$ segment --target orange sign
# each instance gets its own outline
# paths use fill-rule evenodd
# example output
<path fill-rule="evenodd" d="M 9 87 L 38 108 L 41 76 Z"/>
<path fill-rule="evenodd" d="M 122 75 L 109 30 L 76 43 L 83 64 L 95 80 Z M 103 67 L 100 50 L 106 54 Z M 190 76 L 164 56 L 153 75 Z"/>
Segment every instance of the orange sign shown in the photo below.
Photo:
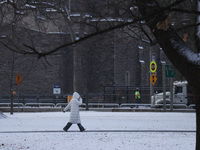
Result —
<path fill-rule="evenodd" d="M 16 77 L 16 79 L 18 86 L 19 86 L 22 80 L 22 79 L 19 73 L 18 73 Z"/>
<path fill-rule="evenodd" d="M 151 83 L 154 85 L 157 80 L 157 78 L 154 73 L 153 73 L 150 78 Z"/>

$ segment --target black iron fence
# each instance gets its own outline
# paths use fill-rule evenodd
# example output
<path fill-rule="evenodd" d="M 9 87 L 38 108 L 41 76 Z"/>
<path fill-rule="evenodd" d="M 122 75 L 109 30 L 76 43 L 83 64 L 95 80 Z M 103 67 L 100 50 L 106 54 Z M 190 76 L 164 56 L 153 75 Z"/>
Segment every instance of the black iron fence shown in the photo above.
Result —
<path fill-rule="evenodd" d="M 105 86 L 104 89 L 103 98 L 104 102 L 110 102 L 119 104 L 124 103 L 136 103 L 135 97 L 135 93 L 136 89 L 140 89 L 139 90 L 141 97 L 141 102 L 144 103 L 150 103 L 150 87 L 145 87 L 127 86 Z M 163 88 L 161 87 L 153 87 L 153 93 L 159 93 L 163 92 Z M 166 90 L 170 91 L 170 87 L 166 87 Z"/>
<path fill-rule="evenodd" d="M 125 86 L 104 86 L 104 88 L 103 93 L 88 93 L 88 103 L 115 103 L 121 105 L 119 104 L 126 103 L 136 103 L 135 96 L 134 94 L 136 90 L 136 88 L 138 88 L 141 96 L 141 102 L 145 104 L 146 103 L 150 103 L 150 87 L 143 87 Z M 53 104 L 62 103 L 67 103 L 68 101 L 69 96 L 72 94 L 49 95 L 40 95 L 36 94 L 34 95 L 14 95 L 13 100 L 14 103 L 20 103 L 24 104 L 29 103 L 55 103 Z M 10 95 L 0 95 L 0 103 L 10 103 L 11 99 Z M 158 92 L 159 93 L 163 91 L 162 87 L 154 87 L 154 93 Z M 86 96 L 85 94 L 81 94 L 81 95 L 83 99 L 83 103 L 86 103 Z M 169 87 L 167 87 L 166 90 L 169 90 Z"/>
<path fill-rule="evenodd" d="M 55 103 L 53 104 L 60 103 L 67 103 L 67 96 L 69 95 L 18 95 L 20 96 L 14 95 L 13 98 L 13 102 L 16 103 L 24 103 L 22 104 L 31 103 Z M 9 103 L 11 101 L 11 97 L 7 95 L 0 95 L 0 103 Z"/>

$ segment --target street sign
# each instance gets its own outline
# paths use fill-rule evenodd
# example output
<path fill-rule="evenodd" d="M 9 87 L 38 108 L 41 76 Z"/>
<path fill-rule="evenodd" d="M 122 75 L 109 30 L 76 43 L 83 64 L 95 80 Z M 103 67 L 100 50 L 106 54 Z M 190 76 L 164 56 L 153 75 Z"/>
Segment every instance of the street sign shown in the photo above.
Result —
<path fill-rule="evenodd" d="M 22 79 L 19 73 L 18 73 L 15 79 L 16 79 L 16 81 L 18 85 L 19 86 L 22 80 Z"/>
<path fill-rule="evenodd" d="M 170 65 L 165 65 L 165 77 L 171 78 L 175 77 L 176 73 L 171 67 Z"/>
<path fill-rule="evenodd" d="M 53 94 L 61 94 L 61 85 L 59 84 L 55 84 L 53 88 Z"/>
<path fill-rule="evenodd" d="M 150 66 L 150 70 L 152 73 L 156 72 L 157 69 L 157 65 L 155 61 L 151 61 Z"/>
<path fill-rule="evenodd" d="M 151 83 L 154 85 L 157 80 L 157 78 L 154 73 L 153 73 L 150 78 Z"/>
<path fill-rule="evenodd" d="M 155 61 L 156 59 L 156 53 L 152 53 L 152 61 Z"/>

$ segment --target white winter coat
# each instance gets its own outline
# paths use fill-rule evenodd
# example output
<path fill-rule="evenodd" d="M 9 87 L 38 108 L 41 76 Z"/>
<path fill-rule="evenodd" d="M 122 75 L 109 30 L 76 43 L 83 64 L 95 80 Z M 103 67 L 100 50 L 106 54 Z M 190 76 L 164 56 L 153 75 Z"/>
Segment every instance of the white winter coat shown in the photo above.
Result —
<path fill-rule="evenodd" d="M 69 122 L 73 124 L 76 124 L 81 123 L 80 118 L 79 109 L 79 105 L 83 104 L 82 103 L 82 98 L 79 99 L 80 95 L 76 92 L 75 93 L 74 91 L 73 96 L 71 100 L 68 104 L 64 109 L 64 111 L 66 111 L 70 109 L 71 107 L 70 117 Z"/>

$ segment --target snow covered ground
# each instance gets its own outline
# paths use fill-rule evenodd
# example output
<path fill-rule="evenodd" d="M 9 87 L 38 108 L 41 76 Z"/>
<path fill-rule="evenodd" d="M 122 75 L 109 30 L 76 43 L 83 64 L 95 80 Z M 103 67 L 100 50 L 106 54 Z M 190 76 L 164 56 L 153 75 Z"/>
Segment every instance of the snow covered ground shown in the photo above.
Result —
<path fill-rule="evenodd" d="M 8 116 L 6 119 L 0 118 L 0 150 L 61 150 L 65 149 L 72 150 L 162 150 L 191 150 L 195 149 L 195 113 L 180 113 L 146 112 L 105 112 L 81 111 L 80 113 L 83 126 L 86 128 L 86 132 L 79 132 L 78 126 L 74 125 L 68 130 L 71 132 L 62 132 L 62 129 L 68 121 L 69 116 L 69 112 L 64 113 L 60 112 L 42 113 L 14 113 L 14 115 L 10 115 L 9 113 L 3 113 Z M 182 132 L 187 131 L 189 132 Z"/>

